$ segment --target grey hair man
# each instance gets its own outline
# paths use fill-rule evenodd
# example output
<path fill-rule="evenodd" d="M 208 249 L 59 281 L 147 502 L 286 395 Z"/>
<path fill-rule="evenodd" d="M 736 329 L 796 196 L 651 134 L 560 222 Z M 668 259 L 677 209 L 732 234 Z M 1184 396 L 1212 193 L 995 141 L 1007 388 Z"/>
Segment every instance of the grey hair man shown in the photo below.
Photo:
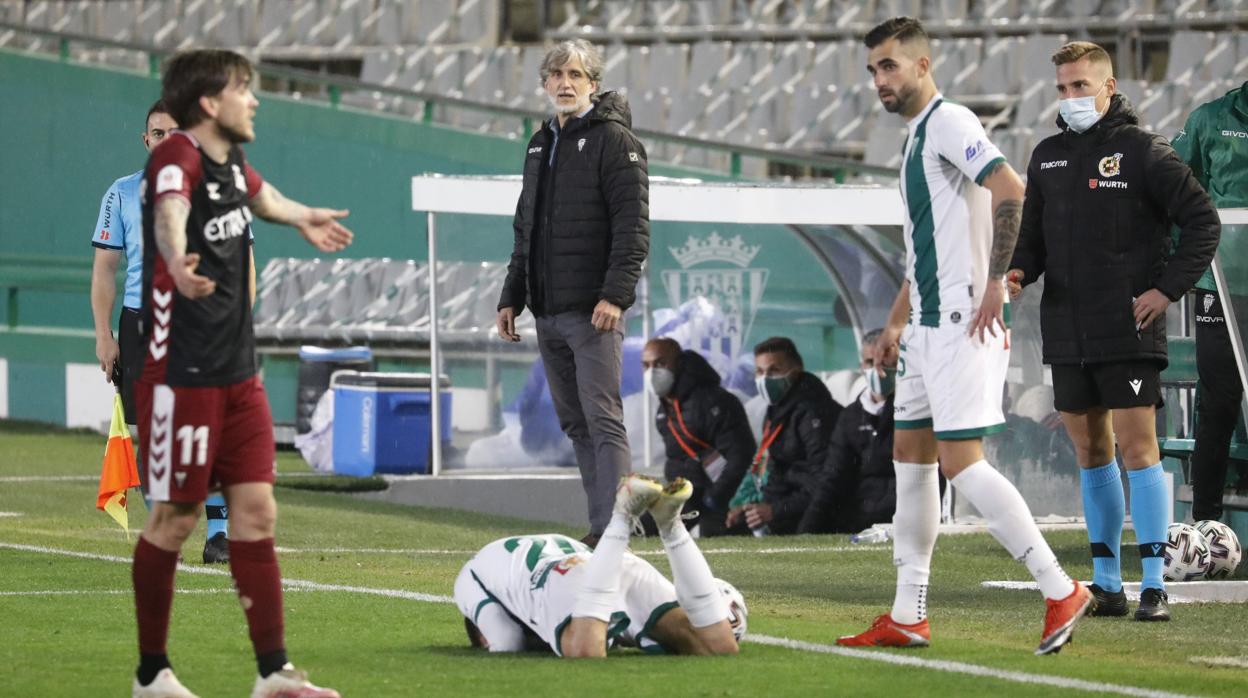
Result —
<path fill-rule="evenodd" d="M 541 65 L 540 80 L 555 113 L 528 142 L 523 169 L 523 185 L 514 220 L 514 246 L 498 306 L 497 329 L 503 340 L 519 341 L 514 322 L 527 305 L 536 318 L 538 344 L 561 427 L 572 441 L 588 502 L 590 530 L 584 541 L 593 546 L 610 520 L 616 485 L 631 468 L 619 390 L 622 367 L 623 312 L 635 301 L 635 288 L 649 249 L 648 179 L 646 150 L 632 132 L 629 105 L 619 92 L 600 92 L 603 64 L 600 53 L 588 42 L 571 39 L 549 50 Z"/>

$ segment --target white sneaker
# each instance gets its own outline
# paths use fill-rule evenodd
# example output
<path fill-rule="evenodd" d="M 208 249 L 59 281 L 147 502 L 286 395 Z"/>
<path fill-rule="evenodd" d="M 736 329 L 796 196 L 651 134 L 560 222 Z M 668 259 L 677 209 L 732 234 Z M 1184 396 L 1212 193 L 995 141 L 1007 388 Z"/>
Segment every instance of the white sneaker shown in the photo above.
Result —
<path fill-rule="evenodd" d="M 615 512 L 624 514 L 634 520 L 647 510 L 660 496 L 663 492 L 663 486 L 660 481 L 643 475 L 631 474 L 621 479 L 614 506 Z"/>
<path fill-rule="evenodd" d="M 683 478 L 675 478 L 664 487 L 660 495 L 650 507 L 650 512 L 661 532 L 679 523 L 682 516 L 682 509 L 693 493 L 693 487 L 691 483 Z"/>
<path fill-rule="evenodd" d="M 133 682 L 132 698 L 199 698 L 181 684 L 170 667 L 160 671 L 152 682 L 146 686 L 141 685 L 136 677 Z"/>
<path fill-rule="evenodd" d="M 318 687 L 310 683 L 305 672 L 295 669 L 292 664 L 286 663 L 282 670 L 273 673 L 266 677 L 257 677 L 250 698 L 342 698 L 336 690 Z"/>

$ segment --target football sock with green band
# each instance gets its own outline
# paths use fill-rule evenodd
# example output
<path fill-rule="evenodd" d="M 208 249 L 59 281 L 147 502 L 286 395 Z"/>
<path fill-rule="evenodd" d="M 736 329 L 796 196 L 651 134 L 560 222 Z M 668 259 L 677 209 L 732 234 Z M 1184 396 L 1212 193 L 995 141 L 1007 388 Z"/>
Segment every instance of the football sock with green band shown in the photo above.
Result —
<path fill-rule="evenodd" d="M 1092 554 L 1093 570 L 1093 582 L 1106 591 L 1113 592 L 1120 591 L 1122 587 L 1120 558 L 1121 540 L 1125 511 L 1125 499 L 1117 460 L 1103 466 L 1081 470 L 1081 491 L 1087 530 Z"/>
<path fill-rule="evenodd" d="M 1163 571 L 1168 529 L 1171 517 L 1170 502 L 1165 484 L 1164 471 L 1161 464 L 1157 463 L 1143 470 L 1127 471 L 1131 492 L 1131 513 L 1137 541 L 1140 547 L 1142 570 L 1141 589 L 1152 588 L 1164 590 Z"/>

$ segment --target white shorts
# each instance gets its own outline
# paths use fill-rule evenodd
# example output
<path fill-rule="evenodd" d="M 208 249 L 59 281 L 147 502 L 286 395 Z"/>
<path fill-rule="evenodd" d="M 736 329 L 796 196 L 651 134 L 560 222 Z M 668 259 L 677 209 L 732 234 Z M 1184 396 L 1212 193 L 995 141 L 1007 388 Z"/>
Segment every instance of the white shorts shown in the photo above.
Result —
<path fill-rule="evenodd" d="M 967 335 L 967 323 L 943 323 L 937 328 L 910 323 L 902 333 L 895 396 L 895 428 L 900 429 L 932 428 L 937 439 L 948 440 L 979 438 L 1004 430 L 1004 418 L 1002 407 L 1004 385 L 1009 362 L 1008 334 L 997 327 L 997 337 L 986 334 L 986 343 Z M 961 314 L 969 319 L 971 312 Z"/>

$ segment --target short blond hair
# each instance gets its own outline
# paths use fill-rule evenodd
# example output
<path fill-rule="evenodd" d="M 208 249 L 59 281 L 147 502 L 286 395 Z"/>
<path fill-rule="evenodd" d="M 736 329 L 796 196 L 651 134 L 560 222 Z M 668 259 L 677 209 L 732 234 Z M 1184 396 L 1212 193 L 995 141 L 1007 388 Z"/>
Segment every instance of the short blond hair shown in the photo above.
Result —
<path fill-rule="evenodd" d="M 1065 44 L 1052 55 L 1051 60 L 1055 66 L 1065 65 L 1086 58 L 1093 64 L 1101 64 L 1107 67 L 1112 77 L 1113 71 L 1112 61 L 1108 52 L 1102 47 L 1095 43 L 1084 41 L 1074 41 Z"/>

